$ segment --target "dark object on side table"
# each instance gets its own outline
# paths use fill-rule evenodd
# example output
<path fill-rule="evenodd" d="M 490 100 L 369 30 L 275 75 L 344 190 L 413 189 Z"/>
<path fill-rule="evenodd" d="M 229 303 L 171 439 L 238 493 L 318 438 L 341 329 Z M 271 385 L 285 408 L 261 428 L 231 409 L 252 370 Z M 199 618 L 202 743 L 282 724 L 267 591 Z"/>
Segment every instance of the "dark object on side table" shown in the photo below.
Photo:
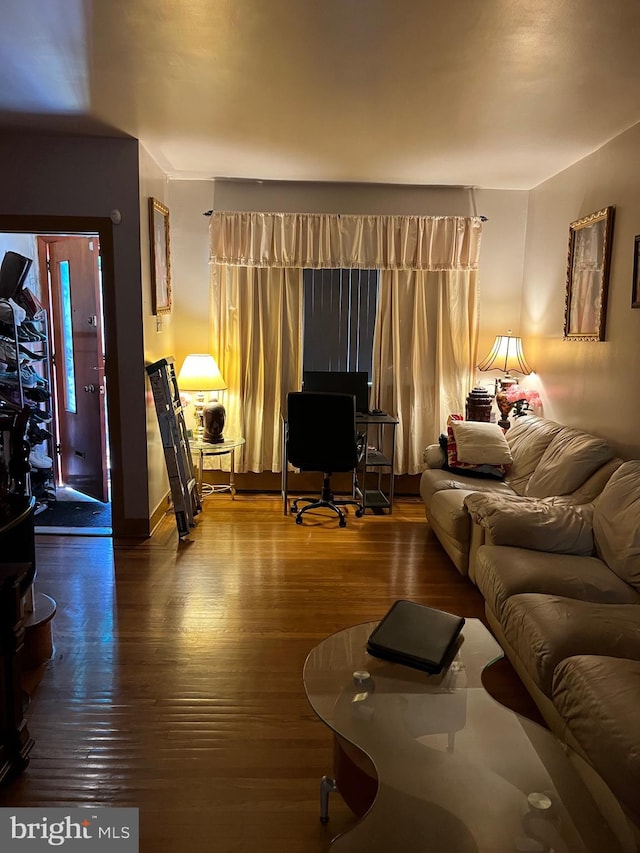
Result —
<path fill-rule="evenodd" d="M 203 407 L 203 441 L 214 444 L 224 442 L 223 432 L 225 423 L 226 415 L 224 406 L 218 400 L 211 400 Z"/>
<path fill-rule="evenodd" d="M 493 400 L 493 396 L 487 392 L 485 388 L 481 387 L 475 387 L 470 392 L 466 400 L 465 413 L 465 420 L 469 421 L 486 422 L 490 422 L 491 418 L 491 412 Z"/>

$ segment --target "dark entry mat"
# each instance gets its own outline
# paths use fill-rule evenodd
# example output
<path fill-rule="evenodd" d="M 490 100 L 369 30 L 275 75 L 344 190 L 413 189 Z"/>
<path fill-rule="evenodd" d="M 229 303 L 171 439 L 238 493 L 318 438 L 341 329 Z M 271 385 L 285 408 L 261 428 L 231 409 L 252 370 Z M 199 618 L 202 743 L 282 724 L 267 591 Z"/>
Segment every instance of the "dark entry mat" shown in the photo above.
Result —
<path fill-rule="evenodd" d="M 37 514 L 34 520 L 35 526 L 74 527 L 112 527 L 111 504 L 105 504 L 81 501 L 58 501 L 52 506 Z"/>

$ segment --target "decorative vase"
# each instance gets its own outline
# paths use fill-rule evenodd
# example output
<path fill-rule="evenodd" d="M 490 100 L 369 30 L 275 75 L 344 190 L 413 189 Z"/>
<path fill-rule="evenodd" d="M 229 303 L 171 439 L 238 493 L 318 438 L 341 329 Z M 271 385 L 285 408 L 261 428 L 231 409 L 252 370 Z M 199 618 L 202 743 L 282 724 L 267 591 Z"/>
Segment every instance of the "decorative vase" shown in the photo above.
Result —
<path fill-rule="evenodd" d="M 224 406 L 216 400 L 211 400 L 204 406 L 203 413 L 203 422 L 204 426 L 203 441 L 209 443 L 221 443 L 224 441 L 223 432 L 226 414 Z"/>
<path fill-rule="evenodd" d="M 470 392 L 466 400 L 465 413 L 465 419 L 468 421 L 490 422 L 493 397 L 484 387 L 475 387 Z"/>

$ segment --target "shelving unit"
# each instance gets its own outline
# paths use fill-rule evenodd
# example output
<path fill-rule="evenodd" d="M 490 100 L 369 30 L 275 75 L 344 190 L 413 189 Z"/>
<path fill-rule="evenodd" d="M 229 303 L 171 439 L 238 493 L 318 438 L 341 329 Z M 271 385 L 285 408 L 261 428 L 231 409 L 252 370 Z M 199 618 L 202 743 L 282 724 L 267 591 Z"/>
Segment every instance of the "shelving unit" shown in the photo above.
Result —
<path fill-rule="evenodd" d="M 39 306 L 35 306 L 35 310 L 26 309 L 30 333 L 26 333 L 22 323 L 17 321 L 15 310 L 9 300 L 1 299 L 1 312 L 4 319 L 0 324 L 0 360 L 8 366 L 0 376 L 0 401 L 27 411 L 29 415 L 24 437 L 29 446 L 30 468 L 26 483 L 26 491 L 36 497 L 37 502 L 36 513 L 56 499 L 52 441 L 47 426 L 50 421 L 50 368 L 47 313 Z M 27 372 L 31 372 L 31 378 L 27 379 Z M 6 322 L 6 317 L 11 317 L 11 322 Z"/>
<path fill-rule="evenodd" d="M 354 476 L 354 494 L 361 502 L 364 510 L 370 509 L 374 511 L 387 510 L 392 513 L 394 492 L 394 479 L 395 433 L 398 420 L 390 415 L 358 415 L 356 419 L 356 428 L 363 437 L 364 449 Z"/>

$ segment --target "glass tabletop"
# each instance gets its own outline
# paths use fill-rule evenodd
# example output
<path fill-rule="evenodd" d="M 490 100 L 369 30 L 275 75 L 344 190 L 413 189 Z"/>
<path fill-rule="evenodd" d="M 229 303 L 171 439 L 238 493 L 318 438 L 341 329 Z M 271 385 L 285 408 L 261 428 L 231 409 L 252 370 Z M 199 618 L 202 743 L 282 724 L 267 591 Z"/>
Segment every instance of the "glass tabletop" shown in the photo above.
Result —
<path fill-rule="evenodd" d="M 436 676 L 375 658 L 366 653 L 366 641 L 377 622 L 354 626 L 330 636 L 313 649 L 306 660 L 303 677 L 307 696 L 314 711 L 339 737 L 348 741 L 371 758 L 378 776 L 378 793 L 368 813 L 348 832 L 334 840 L 332 848 L 336 853 L 397 850 L 436 853 L 513 853 L 517 851 L 567 853 L 607 853 L 636 851 L 633 835 L 614 796 L 584 760 L 558 741 L 551 732 L 502 706 L 482 687 L 482 670 L 504 653 L 479 619 L 466 620 L 455 659 L 441 675 Z"/>
<path fill-rule="evenodd" d="M 189 444 L 191 450 L 213 455 L 227 453 L 236 448 L 245 444 L 245 438 L 230 438 L 221 442 L 213 443 L 202 440 L 190 439 Z"/>

